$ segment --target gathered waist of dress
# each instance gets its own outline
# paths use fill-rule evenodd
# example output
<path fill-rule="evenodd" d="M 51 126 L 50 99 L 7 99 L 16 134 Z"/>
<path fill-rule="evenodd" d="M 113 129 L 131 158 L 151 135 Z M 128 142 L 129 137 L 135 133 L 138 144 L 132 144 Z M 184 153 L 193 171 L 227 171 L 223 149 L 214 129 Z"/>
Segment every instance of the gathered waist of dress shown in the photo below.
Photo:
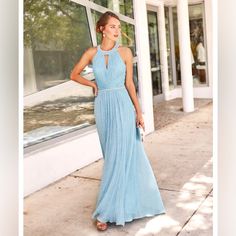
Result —
<path fill-rule="evenodd" d="M 124 86 L 119 86 L 121 87 L 106 88 L 98 88 L 98 92 L 101 92 L 110 91 L 122 89 L 126 89 L 126 87 Z"/>

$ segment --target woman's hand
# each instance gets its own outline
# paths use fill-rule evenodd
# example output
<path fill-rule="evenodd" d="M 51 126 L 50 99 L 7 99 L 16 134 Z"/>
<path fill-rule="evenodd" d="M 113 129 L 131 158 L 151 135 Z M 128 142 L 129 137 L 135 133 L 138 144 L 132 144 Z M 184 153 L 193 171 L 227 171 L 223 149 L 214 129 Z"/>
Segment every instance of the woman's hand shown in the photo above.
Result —
<path fill-rule="evenodd" d="M 143 118 L 141 113 L 136 113 L 136 123 L 137 127 L 142 127 L 142 128 L 145 133 L 145 127 Z"/>
<path fill-rule="evenodd" d="M 97 84 L 94 82 L 93 87 L 92 86 L 93 90 L 94 96 L 97 96 L 98 90 Z"/>

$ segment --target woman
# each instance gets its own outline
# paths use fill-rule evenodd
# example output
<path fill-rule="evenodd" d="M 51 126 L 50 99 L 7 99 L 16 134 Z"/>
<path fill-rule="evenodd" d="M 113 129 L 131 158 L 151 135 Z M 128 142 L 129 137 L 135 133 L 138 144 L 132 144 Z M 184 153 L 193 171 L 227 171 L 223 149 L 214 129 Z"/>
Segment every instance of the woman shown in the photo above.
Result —
<path fill-rule="evenodd" d="M 102 33 L 102 41 L 100 45 L 87 49 L 82 56 L 80 60 L 71 73 L 71 79 L 85 85 L 93 88 L 95 96 L 94 112 L 96 121 L 96 125 L 102 150 L 104 160 L 103 171 L 96 208 L 91 217 L 97 219 L 96 223 L 98 230 L 106 230 L 108 226 L 107 222 L 114 222 L 118 225 L 125 225 L 125 223 L 141 217 L 165 213 L 165 210 L 154 174 L 144 150 L 139 128 L 145 129 L 144 121 L 137 97 L 133 80 L 133 74 L 132 51 L 127 47 L 120 47 L 117 40 L 120 35 L 121 29 L 120 21 L 117 15 L 109 11 L 101 16 L 96 25 L 96 31 Z M 85 66 L 92 62 L 96 82 L 89 81 L 79 75 Z"/>

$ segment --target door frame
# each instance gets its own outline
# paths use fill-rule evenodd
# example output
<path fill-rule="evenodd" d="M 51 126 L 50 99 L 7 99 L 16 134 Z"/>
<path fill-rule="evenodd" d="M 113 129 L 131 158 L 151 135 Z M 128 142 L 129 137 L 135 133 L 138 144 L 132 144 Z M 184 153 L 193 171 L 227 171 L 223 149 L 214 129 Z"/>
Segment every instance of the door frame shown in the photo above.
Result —
<path fill-rule="evenodd" d="M 158 6 L 150 5 L 151 4 L 146 4 L 146 7 L 147 11 L 151 11 L 156 13 L 157 21 L 158 38 L 158 42 L 159 44 L 160 38 L 160 34 L 158 24 Z M 156 103 L 163 101 L 164 101 L 164 95 L 163 90 L 162 88 L 162 93 L 157 95 L 153 95 L 153 102 L 158 102 Z M 162 69 L 161 71 L 161 79 L 162 87 L 164 80 L 163 82 Z M 159 49 L 158 52 L 160 57 L 160 48 L 158 44 L 158 49 Z M 162 66 L 161 63 L 160 61 L 160 66 Z M 152 91 L 153 93 L 153 89 L 152 87 Z M 149 42 L 150 44 L 150 41 Z"/>

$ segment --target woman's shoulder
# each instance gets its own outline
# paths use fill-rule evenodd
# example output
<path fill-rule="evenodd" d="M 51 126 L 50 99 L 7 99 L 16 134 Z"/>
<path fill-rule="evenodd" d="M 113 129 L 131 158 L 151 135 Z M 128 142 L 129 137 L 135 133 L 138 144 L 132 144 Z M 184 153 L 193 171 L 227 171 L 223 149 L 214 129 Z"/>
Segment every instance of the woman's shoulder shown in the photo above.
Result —
<path fill-rule="evenodd" d="M 95 55 L 97 51 L 97 46 L 93 46 L 95 47 L 89 47 L 85 50 L 84 54 L 85 52 L 86 56 L 88 56 L 91 61 L 92 61 L 92 60 Z"/>
<path fill-rule="evenodd" d="M 121 50 L 126 51 L 131 49 L 127 46 L 126 46 L 119 44 L 118 48 Z"/>
<path fill-rule="evenodd" d="M 92 54 L 97 51 L 97 46 L 93 46 L 95 47 L 88 47 L 85 51 L 85 53 L 90 54 Z"/>
<path fill-rule="evenodd" d="M 127 46 L 119 45 L 119 47 L 117 48 L 121 49 L 119 50 L 125 53 L 130 53 L 131 52 L 132 53 L 131 49 Z"/>
<path fill-rule="evenodd" d="M 124 55 L 125 59 L 127 57 L 132 57 L 132 50 L 127 46 L 121 46 L 123 45 L 119 46 L 120 53 L 123 55 Z"/>

